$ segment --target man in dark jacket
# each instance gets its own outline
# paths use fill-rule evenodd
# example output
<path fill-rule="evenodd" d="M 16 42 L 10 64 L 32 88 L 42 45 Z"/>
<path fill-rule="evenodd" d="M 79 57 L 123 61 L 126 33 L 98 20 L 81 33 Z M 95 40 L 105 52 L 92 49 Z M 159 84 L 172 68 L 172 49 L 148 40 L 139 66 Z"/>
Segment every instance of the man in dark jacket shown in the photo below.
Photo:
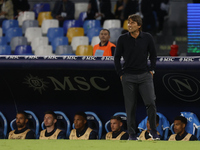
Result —
<path fill-rule="evenodd" d="M 56 1 L 52 12 L 52 15 L 54 19 L 58 19 L 59 21 L 59 26 L 62 27 L 65 20 L 72 20 L 74 19 L 75 9 L 74 3 L 69 0 L 58 0 L 60 1 Z"/>

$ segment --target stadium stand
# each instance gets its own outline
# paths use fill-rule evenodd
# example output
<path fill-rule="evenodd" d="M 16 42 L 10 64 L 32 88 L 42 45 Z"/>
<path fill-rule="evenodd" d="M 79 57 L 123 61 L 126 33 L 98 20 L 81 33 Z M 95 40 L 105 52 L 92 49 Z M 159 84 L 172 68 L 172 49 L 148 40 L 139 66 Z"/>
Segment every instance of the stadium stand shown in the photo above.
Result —
<path fill-rule="evenodd" d="M 22 25 L 25 20 L 35 20 L 35 13 L 31 11 L 23 11 L 25 12 L 21 12 L 18 17 L 19 26 L 23 26 Z"/>
<path fill-rule="evenodd" d="M 22 30 L 23 34 L 25 34 L 26 29 L 30 27 L 38 27 L 39 25 L 38 26 L 38 21 L 36 20 L 25 20 L 22 25 Z"/>
<path fill-rule="evenodd" d="M 74 55 L 73 50 L 71 45 L 59 45 L 61 46 L 57 46 L 55 53 L 57 55 Z"/>
<path fill-rule="evenodd" d="M 32 47 L 29 45 L 20 45 L 16 46 L 16 47 L 14 51 L 14 55 L 33 55 L 32 51 Z"/>
<path fill-rule="evenodd" d="M 0 55 L 10 55 L 11 53 L 11 47 L 8 45 L 0 45 Z"/>
<path fill-rule="evenodd" d="M 83 24 L 84 32 L 85 35 L 87 35 L 89 29 L 94 28 L 101 28 L 101 24 L 100 20 L 85 20 Z"/>
<path fill-rule="evenodd" d="M 48 39 L 51 44 L 55 38 L 58 37 L 62 37 L 64 35 L 64 31 L 63 28 L 59 27 L 54 27 L 56 28 L 49 28 L 47 34 Z"/>
<path fill-rule="evenodd" d="M 46 35 L 48 31 L 49 28 L 58 28 L 59 26 L 59 21 L 56 19 L 47 19 L 43 21 L 41 27 L 43 36 L 44 35 Z"/>
<path fill-rule="evenodd" d="M 8 29 L 15 27 L 19 27 L 19 24 L 17 20 L 4 20 L 2 24 L 3 35 L 4 34 L 5 34 Z"/>
<path fill-rule="evenodd" d="M 68 39 L 69 43 L 71 43 L 73 38 L 73 37 L 78 36 L 84 36 L 84 29 L 81 27 L 71 27 L 73 28 L 69 28 L 67 34 Z"/>
<path fill-rule="evenodd" d="M 49 19 L 53 19 L 53 18 L 50 11 L 46 11 L 48 12 L 40 12 L 37 19 L 39 23 L 39 27 L 40 25 L 41 27 L 43 20 Z"/>
<path fill-rule="evenodd" d="M 32 42 L 34 38 L 39 37 L 43 36 L 42 35 L 42 29 L 39 27 L 31 27 L 27 28 L 25 32 L 25 36 L 27 39 L 30 44 Z"/>
<path fill-rule="evenodd" d="M 35 17 L 38 18 L 38 14 L 41 12 L 45 12 L 50 11 L 50 4 L 48 3 L 38 3 L 34 4 L 33 10 L 35 13 Z"/>
<path fill-rule="evenodd" d="M 16 36 L 18 37 L 13 37 L 10 43 L 11 49 L 13 53 L 15 49 L 18 45 L 28 45 L 28 42 L 26 37 L 20 36 Z"/>
<path fill-rule="evenodd" d="M 102 28 L 100 27 L 96 27 L 88 29 L 87 34 L 88 39 L 89 37 L 89 43 L 91 43 L 93 37 L 95 36 L 99 36 L 99 34 Z"/>
<path fill-rule="evenodd" d="M 90 45 L 79 45 L 76 50 L 75 54 L 79 56 L 92 56 L 93 54 L 93 47 Z"/>
<path fill-rule="evenodd" d="M 63 24 L 64 34 L 66 34 L 68 30 L 68 28 L 75 27 L 81 27 L 81 24 L 80 20 L 66 20 L 66 22 L 65 20 Z"/>
<path fill-rule="evenodd" d="M 71 44 L 72 47 L 74 52 L 75 52 L 78 46 L 81 45 L 89 45 L 89 38 L 86 36 L 76 36 L 74 37 L 73 38 Z"/>
<path fill-rule="evenodd" d="M 52 51 L 52 46 L 50 45 L 42 45 L 38 46 L 35 50 L 35 55 L 38 56 L 42 56 L 55 55 L 52 53 L 53 49 Z"/>
<path fill-rule="evenodd" d="M 43 45 L 48 45 L 49 42 L 47 37 L 37 37 L 33 39 L 31 43 L 32 51 L 35 52 L 35 50 L 36 50 L 38 46 Z"/>
<path fill-rule="evenodd" d="M 22 29 L 18 27 L 12 27 L 14 28 L 10 28 L 6 31 L 5 36 L 7 38 L 7 42 L 11 43 L 10 42 L 13 37 L 19 36 L 22 36 Z"/>
<path fill-rule="evenodd" d="M 75 19 L 78 19 L 81 12 L 86 12 L 88 8 L 88 3 L 75 3 Z"/>
<path fill-rule="evenodd" d="M 54 38 L 54 40 L 52 42 L 53 52 L 55 52 L 55 51 L 57 47 L 57 46 L 64 45 L 68 45 L 68 38 L 66 37 L 58 37 Z"/>
<path fill-rule="evenodd" d="M 109 20 L 105 20 L 103 24 L 103 28 L 107 29 L 112 28 L 121 28 L 121 21 L 117 19 L 111 19 Z"/>

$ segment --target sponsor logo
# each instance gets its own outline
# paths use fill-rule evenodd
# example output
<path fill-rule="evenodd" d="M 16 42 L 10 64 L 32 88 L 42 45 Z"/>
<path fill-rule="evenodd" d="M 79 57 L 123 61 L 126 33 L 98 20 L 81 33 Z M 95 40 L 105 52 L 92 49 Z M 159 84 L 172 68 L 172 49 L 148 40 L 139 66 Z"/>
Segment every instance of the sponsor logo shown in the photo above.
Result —
<path fill-rule="evenodd" d="M 161 62 L 174 62 L 175 58 L 167 57 L 162 57 L 158 60 Z"/>
<path fill-rule="evenodd" d="M 94 76 L 89 78 L 87 81 L 85 77 L 77 76 L 73 77 L 65 76 L 62 81 L 60 81 L 54 77 L 52 76 L 47 76 L 47 79 L 45 80 L 50 80 L 50 82 L 47 82 L 43 79 L 36 76 L 29 75 L 23 79 L 26 81 L 22 83 L 26 84 L 35 90 L 33 91 L 39 91 L 39 92 L 41 95 L 44 90 L 45 92 L 47 87 L 48 88 L 47 84 L 48 85 L 52 84 L 54 88 L 51 90 L 58 91 L 62 91 L 66 90 L 73 91 L 79 91 L 77 90 L 84 91 L 88 91 L 92 89 L 90 88 L 93 88 L 99 91 L 105 91 L 109 90 L 110 86 L 108 85 L 106 80 L 104 77 Z"/>
<path fill-rule="evenodd" d="M 97 58 L 98 57 L 90 56 L 84 56 L 83 55 L 82 60 L 96 60 Z"/>
<path fill-rule="evenodd" d="M 31 75 L 27 76 L 24 80 L 25 80 L 24 84 L 28 84 L 29 86 L 29 87 L 34 89 L 34 91 L 39 91 L 40 94 L 42 94 L 42 91 L 45 91 L 47 87 L 47 83 L 48 84 L 50 83 L 46 82 L 42 79 L 37 77 L 38 76 L 34 77 Z"/>
<path fill-rule="evenodd" d="M 189 75 L 178 73 L 171 73 L 164 75 L 162 81 L 163 79 L 163 83 L 166 88 L 172 95 L 181 100 L 188 102 L 192 102 L 196 101 L 200 99 L 200 81 L 193 77 Z"/>

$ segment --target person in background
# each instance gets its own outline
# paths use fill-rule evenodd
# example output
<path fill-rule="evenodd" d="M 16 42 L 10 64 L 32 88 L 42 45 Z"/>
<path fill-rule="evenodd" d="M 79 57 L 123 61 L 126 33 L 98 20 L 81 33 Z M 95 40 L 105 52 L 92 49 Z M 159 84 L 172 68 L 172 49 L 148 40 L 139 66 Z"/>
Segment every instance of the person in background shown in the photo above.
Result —
<path fill-rule="evenodd" d="M 17 129 L 14 130 L 9 132 L 8 139 L 35 139 L 35 134 L 31 129 L 27 129 L 29 128 L 25 125 L 27 124 L 28 120 L 27 114 L 24 112 L 18 112 L 16 116 L 16 121 Z"/>
<path fill-rule="evenodd" d="M 59 0 L 57 1 L 56 1 L 52 12 L 52 16 L 54 19 L 58 19 L 59 23 L 59 26 L 62 27 L 65 20 L 73 20 L 74 18 L 75 11 L 75 7 L 74 2 L 73 2 L 69 0 Z"/>
<path fill-rule="evenodd" d="M 114 16 L 111 11 L 111 4 L 110 0 L 89 0 L 88 8 L 87 13 L 87 18 L 84 19 L 87 20 L 92 20 L 94 19 L 101 20 L 101 24 L 103 25 L 104 20 L 109 19 L 114 19 Z"/>
<path fill-rule="evenodd" d="M 153 140 L 151 135 L 149 134 L 151 130 L 149 122 L 149 119 L 147 119 L 147 124 L 146 122 L 147 130 L 142 131 L 141 134 L 140 134 L 138 139 L 141 140 Z M 156 119 L 156 127 L 160 126 L 159 125 L 159 117 L 157 114 Z M 160 138 L 160 134 L 158 131 L 157 133 L 159 136 Z"/>
<path fill-rule="evenodd" d="M 115 13 L 115 17 L 116 19 L 120 19 L 121 21 L 121 25 L 123 25 L 124 20 L 128 18 L 129 15 L 134 14 L 139 11 L 138 4 L 138 0 L 118 0 L 116 3 Z"/>
<path fill-rule="evenodd" d="M 96 52 L 98 51 L 98 54 L 100 51 L 103 55 L 101 56 L 113 56 L 114 54 L 115 48 L 116 46 L 112 43 L 109 41 L 110 37 L 110 33 L 109 30 L 105 29 L 102 29 L 100 32 L 99 37 L 100 39 L 100 43 L 95 45 L 94 46 L 93 51 L 93 55 L 96 56 L 97 56 Z"/>
<path fill-rule="evenodd" d="M 57 118 L 56 114 L 52 111 L 46 111 L 45 113 L 44 120 L 44 124 L 46 128 L 47 129 L 45 129 L 40 132 L 40 136 L 39 139 L 64 139 L 66 138 L 65 133 L 61 130 L 57 128 L 56 127 Z"/>
<path fill-rule="evenodd" d="M 17 17 L 20 12 L 29 11 L 30 10 L 30 6 L 28 2 L 28 0 L 12 0 L 14 8 L 14 15 L 17 19 Z"/>
<path fill-rule="evenodd" d="M 71 130 L 71 132 L 69 138 L 71 140 L 86 140 L 97 139 L 97 133 L 91 129 L 92 128 L 88 127 L 87 122 L 87 115 L 83 112 L 77 112 L 74 117 L 74 125 L 75 129 Z"/>
<path fill-rule="evenodd" d="M 111 140 L 127 140 L 129 137 L 128 133 L 122 130 L 122 126 L 123 126 L 122 120 L 120 116 L 112 116 L 110 120 L 111 132 L 109 132 L 103 137 L 102 138 L 102 139 Z"/>
<path fill-rule="evenodd" d="M 170 136 L 168 141 L 193 141 L 198 139 L 193 135 L 189 133 L 188 134 L 185 130 L 185 128 L 187 124 L 187 119 L 185 117 L 181 116 L 177 116 L 176 118 L 175 116 L 174 123 L 174 130 L 175 134 L 173 134 Z"/>
<path fill-rule="evenodd" d="M 2 25 L 3 21 L 9 19 L 13 19 L 14 17 L 13 4 L 11 0 L 0 0 L 0 5 L 1 9 L 0 14 L 0 28 Z"/>

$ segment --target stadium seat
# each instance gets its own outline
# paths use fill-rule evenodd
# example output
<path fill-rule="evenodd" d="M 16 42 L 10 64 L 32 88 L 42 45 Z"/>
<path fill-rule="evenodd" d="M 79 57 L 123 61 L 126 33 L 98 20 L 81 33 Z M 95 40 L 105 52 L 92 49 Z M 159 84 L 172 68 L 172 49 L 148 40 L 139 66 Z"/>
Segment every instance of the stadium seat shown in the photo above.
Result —
<path fill-rule="evenodd" d="M 48 45 L 49 42 L 47 37 L 37 37 L 33 39 L 31 43 L 32 51 L 34 52 L 37 48 L 38 46 L 43 45 Z"/>
<path fill-rule="evenodd" d="M 68 138 L 70 134 L 70 128 L 71 130 L 70 125 L 71 127 L 70 120 L 68 118 L 63 112 L 59 111 L 54 111 L 54 112 L 57 116 L 57 120 L 56 127 L 60 129 L 66 133 L 66 137 Z M 41 125 L 42 130 L 44 130 L 45 129 L 44 120 Z"/>
<path fill-rule="evenodd" d="M 32 47 L 29 45 L 20 45 L 16 46 L 14 53 L 14 55 L 33 55 L 32 51 Z"/>
<path fill-rule="evenodd" d="M 7 38 L 7 42 L 11 43 L 10 42 L 13 37 L 19 36 L 22 36 L 22 29 L 18 27 L 12 27 L 14 28 L 9 28 L 6 32 L 5 37 Z"/>
<path fill-rule="evenodd" d="M 38 14 L 41 12 L 51 11 L 50 10 L 50 4 L 48 3 L 36 3 L 33 8 L 34 14 L 35 12 L 35 17 L 38 18 Z"/>
<path fill-rule="evenodd" d="M 125 20 L 123 24 L 123 29 L 128 30 L 128 20 Z"/>
<path fill-rule="evenodd" d="M 93 47 L 90 45 L 79 45 L 76 50 L 75 54 L 79 56 L 93 56 Z"/>
<path fill-rule="evenodd" d="M 110 33 L 110 40 L 108 40 L 114 44 L 116 44 L 119 37 L 120 36 L 123 29 L 124 28 L 111 28 L 109 29 Z"/>
<path fill-rule="evenodd" d="M 6 138 L 7 134 L 7 127 L 8 129 L 7 121 L 5 117 L 1 111 L 0 114 L 0 133 L 1 131 L 3 133 L 3 137 L 1 138 Z"/>
<path fill-rule="evenodd" d="M 72 38 L 76 36 L 84 36 L 84 29 L 80 27 L 72 27 L 74 28 L 69 28 L 67 34 L 68 40 L 70 44 L 72 42 Z"/>
<path fill-rule="evenodd" d="M 35 114 L 31 111 L 25 110 L 25 111 L 28 115 L 28 120 L 27 127 L 35 132 L 36 136 L 36 138 L 39 138 L 39 121 Z M 16 119 L 14 119 L 10 122 L 10 126 L 11 130 L 13 130 L 17 128 L 16 123 Z"/>
<path fill-rule="evenodd" d="M 55 52 L 55 51 L 57 47 L 57 46 L 62 45 L 68 45 L 68 38 L 66 37 L 58 37 L 54 38 L 52 42 L 53 52 Z"/>
<path fill-rule="evenodd" d="M 78 46 L 81 45 L 89 45 L 89 40 L 87 36 L 75 36 L 77 37 L 73 37 L 71 44 L 72 47 L 74 52 L 75 52 Z"/>
<path fill-rule="evenodd" d="M 38 27 L 38 21 L 36 20 L 25 20 L 22 25 L 22 31 L 24 35 L 26 30 L 26 29 L 30 27 Z"/>
<path fill-rule="evenodd" d="M 8 29 L 15 27 L 19 27 L 19 25 L 17 20 L 4 20 L 2 24 L 3 35 L 4 34 L 5 34 Z"/>
<path fill-rule="evenodd" d="M 18 37 L 13 37 L 10 43 L 11 49 L 13 52 L 15 50 L 16 46 L 21 45 L 28 45 L 28 42 L 26 37 L 20 36 L 16 36 Z"/>
<path fill-rule="evenodd" d="M 48 39 L 50 43 L 52 43 L 54 39 L 54 38 L 58 37 L 62 37 L 64 35 L 64 31 L 63 28 L 59 27 L 57 28 L 49 28 L 47 34 Z"/>
<path fill-rule="evenodd" d="M 87 119 L 88 127 L 89 127 L 94 130 L 94 131 L 98 133 L 98 139 L 101 139 L 102 133 L 102 123 L 98 116 L 93 112 L 88 111 L 84 113 L 87 115 Z M 73 128 L 74 130 L 74 122 L 72 126 Z"/>
<path fill-rule="evenodd" d="M 95 28 L 90 28 L 87 33 L 87 35 L 89 39 L 89 43 L 91 43 L 93 37 L 95 36 L 99 36 L 99 34 L 102 28 L 101 27 L 97 27 Z"/>
<path fill-rule="evenodd" d="M 38 19 L 37 19 L 39 23 L 39 27 L 40 25 L 41 27 L 43 20 L 49 19 L 53 19 L 53 18 L 50 11 L 46 12 L 40 12 L 38 16 Z"/>
<path fill-rule="evenodd" d="M 82 2 L 84 3 L 75 3 L 75 19 L 77 20 L 79 18 L 79 14 L 82 12 L 86 12 L 88 9 L 88 3 L 86 2 Z"/>
<path fill-rule="evenodd" d="M 73 50 L 71 45 L 59 45 L 61 46 L 57 46 L 55 53 L 57 55 L 73 55 Z"/>
<path fill-rule="evenodd" d="M 39 37 L 43 36 L 42 35 L 42 31 L 40 27 L 30 27 L 26 29 L 25 36 L 30 44 L 32 42 L 34 38 Z"/>
<path fill-rule="evenodd" d="M 114 116 L 120 116 L 122 120 L 123 123 L 122 130 L 127 131 L 127 116 L 125 112 L 118 112 L 113 115 Z M 110 120 L 105 123 L 105 128 L 106 132 L 111 132 L 110 121 Z"/>
<path fill-rule="evenodd" d="M 159 126 L 157 127 L 157 131 L 160 133 L 161 137 L 161 139 L 166 140 L 168 139 L 168 134 L 170 127 L 169 121 L 167 119 L 164 115 L 158 112 L 157 113 L 158 117 L 159 115 Z M 144 129 L 145 130 L 148 128 L 146 127 L 147 119 L 148 117 L 147 117 L 139 123 L 138 128 L 140 131 L 141 133 Z"/>
<path fill-rule="evenodd" d="M 45 35 L 47 34 L 49 28 L 55 28 L 59 27 L 59 21 L 56 19 L 47 19 L 43 21 L 41 26 L 42 30 L 42 34 Z"/>
<path fill-rule="evenodd" d="M 83 13 L 82 11 L 79 15 L 79 18 L 78 19 L 80 23 L 81 28 L 82 27 L 85 19 L 87 16 L 87 12 L 85 10 Z"/>
<path fill-rule="evenodd" d="M 47 56 L 54 55 L 52 52 L 52 46 L 50 45 L 41 45 L 37 47 L 35 51 L 35 55 L 42 56 L 46 56 L 49 55 Z"/>
<path fill-rule="evenodd" d="M 0 45 L 7 45 L 7 38 L 5 37 L 0 37 Z"/>
<path fill-rule="evenodd" d="M 95 47 L 93 46 L 100 43 L 100 41 L 99 36 L 95 36 L 92 38 L 91 45 L 91 46 Z"/>
<path fill-rule="evenodd" d="M 11 47 L 8 45 L 0 45 L 0 55 L 10 55 L 11 53 Z"/>
<path fill-rule="evenodd" d="M 187 122 L 186 129 L 185 127 L 186 132 L 187 132 L 196 136 L 199 141 L 200 139 L 200 123 L 198 118 L 194 113 L 190 112 L 180 112 L 183 117 L 187 118 L 188 121 Z M 174 135 L 174 123 L 172 123 L 171 127 L 171 131 Z"/>
<path fill-rule="evenodd" d="M 85 35 L 87 35 L 89 29 L 94 28 L 101 28 L 101 25 L 100 20 L 85 20 L 83 24 L 84 32 Z"/>
<path fill-rule="evenodd" d="M 35 13 L 31 11 L 23 11 L 25 12 L 21 12 L 18 17 L 19 26 L 23 26 L 22 25 L 25 20 L 35 20 Z"/>
<path fill-rule="evenodd" d="M 121 21 L 117 19 L 111 19 L 109 20 L 105 20 L 103 24 L 103 28 L 105 29 L 114 28 L 121 28 Z"/>
<path fill-rule="evenodd" d="M 4 36 L 3 35 L 3 31 L 1 27 L 0 29 L 0 37 Z"/>
<path fill-rule="evenodd" d="M 66 20 L 66 22 L 65 20 L 63 24 L 64 34 L 66 34 L 68 30 L 68 28 L 75 27 L 81 27 L 81 24 L 79 20 Z"/>

